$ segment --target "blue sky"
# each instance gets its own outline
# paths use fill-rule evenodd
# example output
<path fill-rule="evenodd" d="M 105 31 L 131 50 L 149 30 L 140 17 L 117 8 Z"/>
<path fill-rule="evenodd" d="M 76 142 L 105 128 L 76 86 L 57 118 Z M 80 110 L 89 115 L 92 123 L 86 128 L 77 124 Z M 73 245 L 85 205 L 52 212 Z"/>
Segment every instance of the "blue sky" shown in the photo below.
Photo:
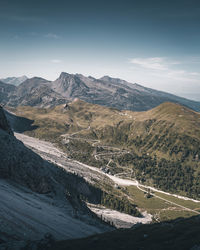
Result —
<path fill-rule="evenodd" d="M 63 1 L 59 0 L 55 1 L 48 0 L 38 1 L 23 0 L 5 1 L 0 0 L 0 77 L 27 75 L 28 77 L 39 76 L 52 80 L 56 79 L 62 71 L 99 77 L 106 75 L 117 77 L 146 86 L 200 100 L 200 1 L 190 0 L 170 0 L 166 1 L 162 0 L 118 1 Z"/>

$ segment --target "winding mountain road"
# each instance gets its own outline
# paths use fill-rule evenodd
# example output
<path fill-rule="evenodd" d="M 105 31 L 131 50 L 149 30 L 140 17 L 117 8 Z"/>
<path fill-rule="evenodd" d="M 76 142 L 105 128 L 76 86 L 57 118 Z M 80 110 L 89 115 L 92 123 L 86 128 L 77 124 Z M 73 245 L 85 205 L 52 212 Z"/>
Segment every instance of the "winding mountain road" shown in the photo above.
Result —
<path fill-rule="evenodd" d="M 145 192 L 147 191 L 144 189 L 150 189 L 151 193 L 151 195 L 155 197 L 171 204 L 175 206 L 180 207 L 185 210 L 192 212 L 199 215 L 200 213 L 200 212 L 197 211 L 186 207 L 154 194 L 152 191 L 159 193 L 165 194 L 171 196 L 184 200 L 192 201 L 198 203 L 200 203 L 200 201 L 186 197 L 168 193 L 149 186 L 146 186 L 141 184 L 136 180 L 132 180 L 120 178 L 120 177 L 107 174 L 103 172 L 99 169 L 95 167 L 89 166 L 75 160 L 69 160 L 65 154 L 54 146 L 52 143 L 44 141 L 31 137 L 27 136 L 23 134 L 15 133 L 15 136 L 20 140 L 27 146 L 32 148 L 33 149 L 37 150 L 37 153 L 39 153 L 41 157 L 45 158 L 45 159 L 55 163 L 61 167 L 62 167 L 68 171 L 69 171 L 70 167 L 70 163 L 71 165 L 76 164 L 78 164 L 79 168 L 79 173 L 81 176 L 81 172 L 85 169 L 90 169 L 93 173 L 97 173 L 105 176 L 112 180 L 114 183 L 120 186 L 136 186 L 140 191 Z M 45 154 L 43 153 L 48 153 L 48 157 L 47 158 Z M 65 163 L 63 166 L 63 162 Z M 80 168 L 82 165 L 82 169 Z M 77 169 L 72 170 L 74 171 Z M 67 165 L 68 167 L 65 166 Z M 73 169 L 73 165 L 72 168 Z"/>

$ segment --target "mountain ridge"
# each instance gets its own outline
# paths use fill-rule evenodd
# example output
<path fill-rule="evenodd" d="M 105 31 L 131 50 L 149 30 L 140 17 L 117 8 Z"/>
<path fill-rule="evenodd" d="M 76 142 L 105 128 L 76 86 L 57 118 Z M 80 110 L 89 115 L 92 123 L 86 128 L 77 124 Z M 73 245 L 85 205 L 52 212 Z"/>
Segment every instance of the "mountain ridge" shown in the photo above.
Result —
<path fill-rule="evenodd" d="M 0 81 L 5 82 L 3 83 L 11 84 L 17 86 L 21 84 L 23 82 L 28 79 L 28 77 L 24 75 L 20 77 L 13 77 L 1 78 Z"/>
<path fill-rule="evenodd" d="M 122 110 L 145 111 L 153 108 L 164 102 L 174 102 L 188 107 L 196 111 L 200 112 L 200 102 L 194 101 L 161 91 L 160 91 L 145 87 L 136 83 L 133 84 L 121 79 L 104 76 L 98 79 L 91 76 L 87 77 L 81 74 L 71 74 L 62 72 L 58 78 L 54 81 L 49 81 L 39 77 L 35 77 L 28 79 L 15 88 L 14 86 L 4 92 L 5 86 L 0 89 L 1 101 L 10 106 L 27 105 L 41 107 L 52 107 L 69 102 L 76 98 L 78 98 L 84 101 L 109 107 L 116 108 Z"/>

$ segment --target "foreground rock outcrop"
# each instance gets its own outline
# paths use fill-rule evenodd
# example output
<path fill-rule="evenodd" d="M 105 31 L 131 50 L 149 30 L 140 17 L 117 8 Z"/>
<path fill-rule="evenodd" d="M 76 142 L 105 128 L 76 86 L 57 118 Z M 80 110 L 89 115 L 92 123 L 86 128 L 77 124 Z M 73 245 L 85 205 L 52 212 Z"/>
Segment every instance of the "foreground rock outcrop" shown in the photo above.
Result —
<path fill-rule="evenodd" d="M 3 108 L 0 111 L 0 201 L 0 250 L 4 245 L 9 246 L 14 241 L 40 240 L 48 233 L 52 235 L 54 239 L 70 239 L 80 237 L 84 237 L 96 233 L 105 232 L 111 228 L 97 219 L 79 198 L 79 186 L 82 185 L 88 186 L 87 182 L 82 178 L 68 173 L 59 167 L 44 160 L 30 149 L 26 148 L 23 143 L 16 139 L 6 119 Z"/>

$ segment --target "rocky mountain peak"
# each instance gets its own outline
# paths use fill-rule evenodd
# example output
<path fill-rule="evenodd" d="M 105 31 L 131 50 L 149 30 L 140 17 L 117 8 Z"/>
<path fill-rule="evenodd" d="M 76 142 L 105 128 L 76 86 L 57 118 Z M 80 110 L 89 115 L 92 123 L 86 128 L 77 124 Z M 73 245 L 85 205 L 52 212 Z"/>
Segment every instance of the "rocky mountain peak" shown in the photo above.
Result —
<path fill-rule="evenodd" d="M 110 81 L 112 78 L 110 76 L 106 75 L 100 78 L 99 79 L 99 80 L 106 81 Z"/>
<path fill-rule="evenodd" d="M 91 76 L 88 76 L 88 80 L 89 79 L 93 81 L 97 79 Z"/>
<path fill-rule="evenodd" d="M 53 90 L 60 94 L 64 97 L 66 98 L 73 99 L 80 96 L 84 91 L 87 87 L 85 83 L 84 82 L 84 76 L 80 74 L 70 74 L 63 72 L 62 72 L 59 77 L 58 79 L 53 82 L 52 81 L 52 86 Z"/>
<path fill-rule="evenodd" d="M 70 74 L 65 72 L 61 72 L 61 73 L 58 79 L 65 79 L 65 78 L 70 76 Z"/>

